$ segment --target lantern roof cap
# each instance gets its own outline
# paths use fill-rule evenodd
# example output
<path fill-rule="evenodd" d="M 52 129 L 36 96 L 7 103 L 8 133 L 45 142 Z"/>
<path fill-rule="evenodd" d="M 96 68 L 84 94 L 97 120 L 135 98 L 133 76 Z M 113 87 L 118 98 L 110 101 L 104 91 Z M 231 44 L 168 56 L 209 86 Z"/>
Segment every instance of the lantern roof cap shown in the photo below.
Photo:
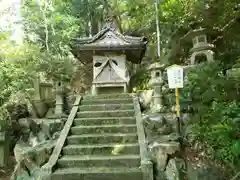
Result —
<path fill-rule="evenodd" d="M 195 37 L 201 35 L 216 35 L 220 32 L 216 29 L 209 29 L 200 27 L 197 29 L 192 29 L 186 34 L 181 38 L 181 41 L 190 41 Z"/>
<path fill-rule="evenodd" d="M 149 67 L 148 69 L 151 70 L 156 69 L 160 69 L 164 68 L 165 65 L 160 63 L 161 62 L 154 62 L 156 63 L 152 63 Z"/>

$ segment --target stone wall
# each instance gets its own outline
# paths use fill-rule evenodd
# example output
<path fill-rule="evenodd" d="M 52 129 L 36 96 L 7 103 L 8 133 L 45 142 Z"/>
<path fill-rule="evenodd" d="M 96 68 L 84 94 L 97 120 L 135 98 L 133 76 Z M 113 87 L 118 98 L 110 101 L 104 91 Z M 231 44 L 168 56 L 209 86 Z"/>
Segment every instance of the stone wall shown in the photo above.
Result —
<path fill-rule="evenodd" d="M 82 65 L 78 65 L 78 68 L 77 66 L 76 71 L 74 77 L 72 78 L 71 85 L 71 91 L 74 93 L 83 93 L 89 90 L 91 86 L 93 77 L 93 70 L 92 68 L 93 64 L 91 63 L 84 66 Z"/>
<path fill-rule="evenodd" d="M 162 101 L 163 103 L 159 112 L 152 112 L 151 110 L 152 94 L 150 90 L 138 93 L 140 102 L 142 109 L 143 122 L 145 131 L 150 155 L 154 164 L 154 176 L 156 180 L 210 180 L 221 180 L 225 179 L 221 168 L 201 157 L 201 155 L 192 153 L 191 145 L 195 145 L 197 150 L 200 144 L 195 142 L 192 133 L 192 125 L 193 117 L 191 113 L 191 109 L 187 106 L 185 107 L 183 106 L 181 110 L 181 134 L 178 133 L 177 120 L 175 111 L 174 104 L 170 104 L 167 95 L 172 92 L 165 86 L 164 88 L 163 95 L 166 101 Z"/>
<path fill-rule="evenodd" d="M 14 171 L 12 175 L 12 180 L 22 179 L 26 180 L 37 179 L 44 175 L 41 169 L 41 166 L 48 162 L 50 156 L 51 156 L 53 148 L 54 148 L 57 140 L 62 129 L 64 125 L 64 121 L 61 119 L 41 119 L 23 118 L 18 121 L 19 125 L 22 129 L 22 134 L 19 139 L 14 148 L 14 154 L 17 164 Z"/>

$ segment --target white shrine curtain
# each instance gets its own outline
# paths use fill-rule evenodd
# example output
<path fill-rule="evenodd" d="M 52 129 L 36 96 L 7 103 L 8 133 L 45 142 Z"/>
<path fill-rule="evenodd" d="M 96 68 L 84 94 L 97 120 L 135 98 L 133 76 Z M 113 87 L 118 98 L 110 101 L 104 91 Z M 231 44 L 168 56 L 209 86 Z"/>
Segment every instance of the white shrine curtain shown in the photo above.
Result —
<path fill-rule="evenodd" d="M 110 67 L 114 70 L 119 77 L 123 79 L 123 80 L 128 82 L 129 81 L 129 77 L 126 77 L 126 75 L 125 70 L 122 69 L 113 62 L 113 60 L 114 60 L 112 56 L 111 58 L 107 56 L 101 61 L 103 62 L 101 66 L 97 67 L 93 67 L 95 68 L 94 80 L 96 80 L 96 79 L 103 70 L 108 63 L 109 63 Z M 116 62 L 118 61 L 116 60 L 115 60 Z"/>

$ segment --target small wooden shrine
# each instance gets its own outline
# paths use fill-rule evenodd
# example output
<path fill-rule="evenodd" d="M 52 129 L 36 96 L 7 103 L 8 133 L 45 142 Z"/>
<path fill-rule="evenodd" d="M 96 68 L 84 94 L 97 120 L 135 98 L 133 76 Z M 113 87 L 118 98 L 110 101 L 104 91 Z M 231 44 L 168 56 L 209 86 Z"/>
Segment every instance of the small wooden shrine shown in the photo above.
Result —
<path fill-rule="evenodd" d="M 123 92 L 127 92 L 129 80 L 129 71 L 127 63 L 140 64 L 146 49 L 147 40 L 143 37 L 135 37 L 124 35 L 119 32 L 119 29 L 114 21 L 110 17 L 106 22 L 102 30 L 92 37 L 82 38 L 76 39 L 72 45 L 72 51 L 75 56 L 84 64 L 93 63 L 93 73 L 92 90 L 92 94 L 95 95 L 100 93 Z"/>

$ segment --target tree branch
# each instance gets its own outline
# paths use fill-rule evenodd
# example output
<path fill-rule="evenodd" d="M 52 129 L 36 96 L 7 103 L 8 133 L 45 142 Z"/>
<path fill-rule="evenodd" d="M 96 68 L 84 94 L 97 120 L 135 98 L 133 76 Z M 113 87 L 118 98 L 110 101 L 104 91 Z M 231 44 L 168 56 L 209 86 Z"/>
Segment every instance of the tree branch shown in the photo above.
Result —
<path fill-rule="evenodd" d="M 240 172 L 239 172 L 231 179 L 229 180 L 236 180 L 238 176 L 239 177 L 240 176 Z"/>

